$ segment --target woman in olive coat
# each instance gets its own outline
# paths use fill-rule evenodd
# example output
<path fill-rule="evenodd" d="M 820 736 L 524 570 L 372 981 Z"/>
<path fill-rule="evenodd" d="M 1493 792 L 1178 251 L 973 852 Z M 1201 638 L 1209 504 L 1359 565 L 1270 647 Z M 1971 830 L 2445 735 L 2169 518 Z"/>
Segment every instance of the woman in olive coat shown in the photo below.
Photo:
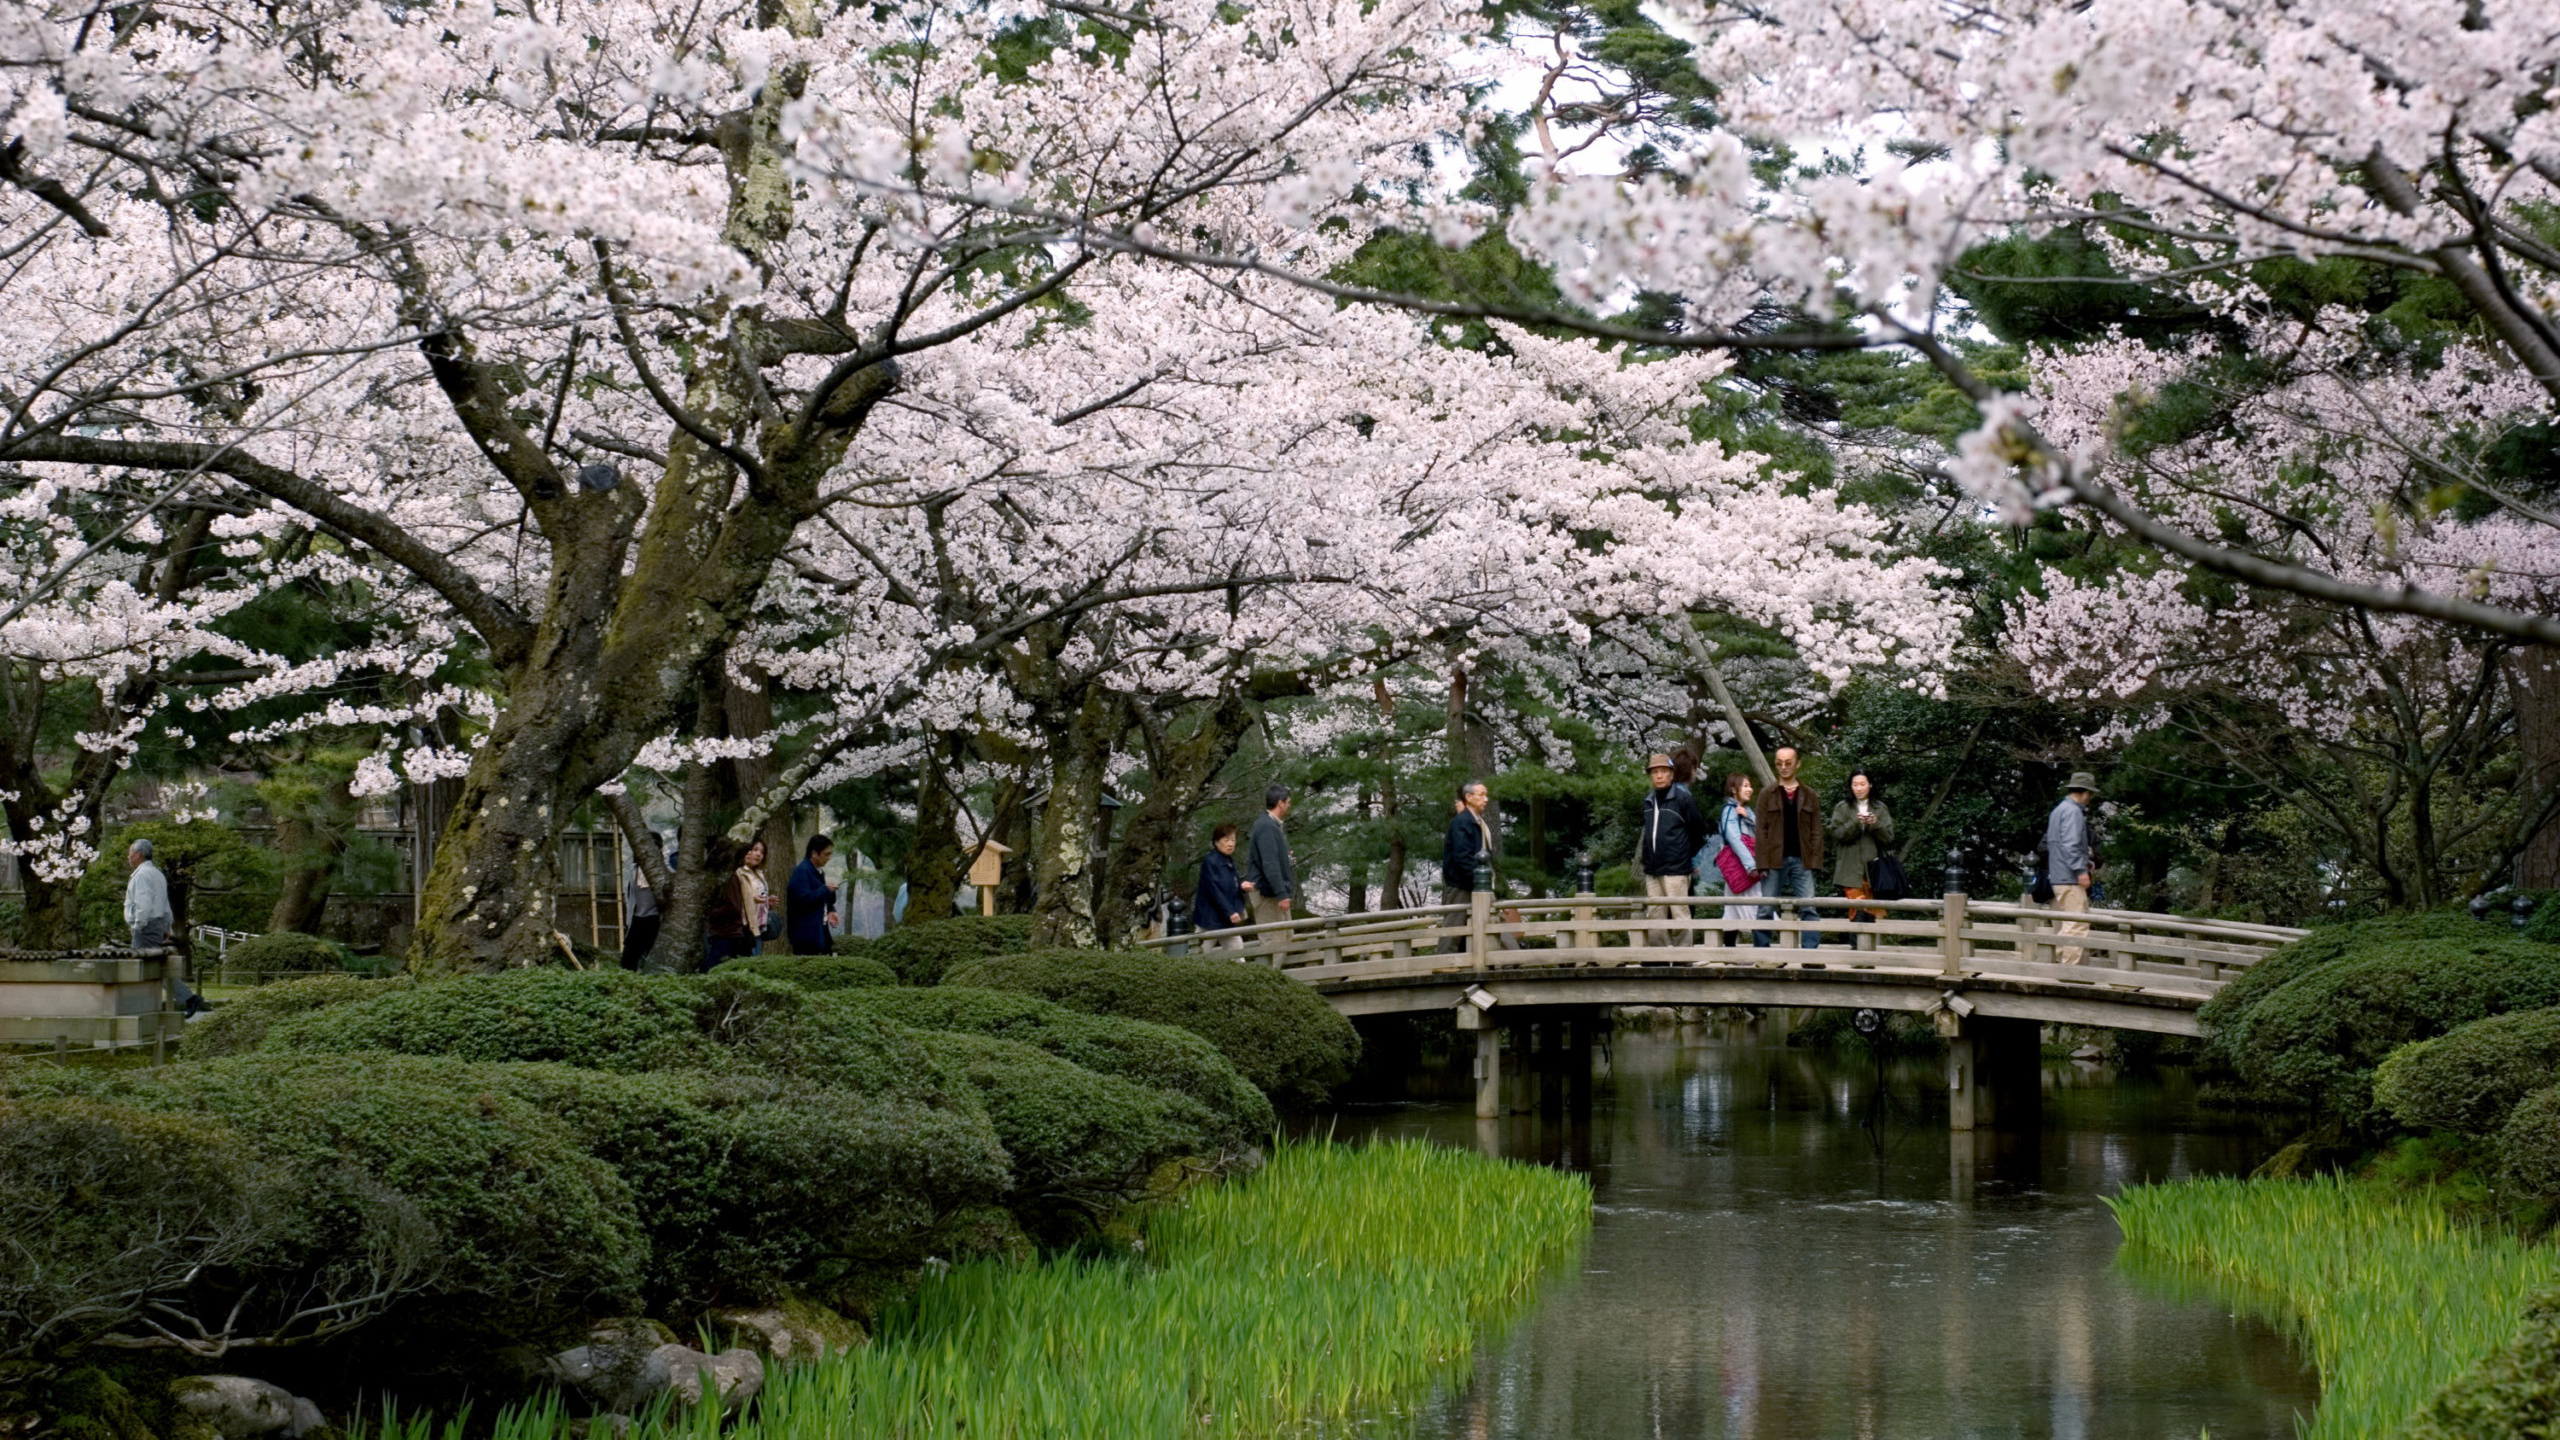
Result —
<path fill-rule="evenodd" d="M 1851 776 L 1850 795 L 1834 805 L 1825 828 L 1833 862 L 1832 882 L 1843 896 L 1854 899 L 1871 899 L 1869 864 L 1894 844 L 1894 825 L 1889 809 L 1874 794 L 1870 777 L 1861 771 Z M 1881 917 L 1881 911 L 1853 910 L 1852 921 L 1872 921 Z"/>

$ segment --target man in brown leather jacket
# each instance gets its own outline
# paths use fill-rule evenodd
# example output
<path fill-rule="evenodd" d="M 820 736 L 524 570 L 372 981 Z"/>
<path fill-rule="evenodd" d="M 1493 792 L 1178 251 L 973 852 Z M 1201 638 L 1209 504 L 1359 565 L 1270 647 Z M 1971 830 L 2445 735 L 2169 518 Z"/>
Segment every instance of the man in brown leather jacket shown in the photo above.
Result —
<path fill-rule="evenodd" d="M 1798 780 L 1799 754 L 1793 747 L 1780 747 L 1772 757 L 1778 783 L 1761 790 L 1756 798 L 1756 838 L 1762 864 L 1774 881 L 1768 892 L 1772 897 L 1810 898 L 1816 894 L 1816 877 L 1823 862 L 1823 819 L 1820 798 L 1812 787 Z M 1822 942 L 1821 932 L 1807 928 L 1802 934 L 1802 948 L 1818 948 Z M 1810 922 L 1819 915 L 1812 907 L 1798 906 L 1798 919 Z M 1782 916 L 1785 906 L 1776 907 Z"/>

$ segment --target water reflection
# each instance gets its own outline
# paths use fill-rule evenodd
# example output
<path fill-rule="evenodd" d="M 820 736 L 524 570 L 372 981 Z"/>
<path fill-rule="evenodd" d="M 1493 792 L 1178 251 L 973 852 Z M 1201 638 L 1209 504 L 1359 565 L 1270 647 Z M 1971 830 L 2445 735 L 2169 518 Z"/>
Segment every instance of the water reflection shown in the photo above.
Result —
<path fill-rule="evenodd" d="M 2316 1376 L 2263 1324 L 2148 1289 L 2113 1268 L 2118 1232 L 2097 1195 L 2131 1181 L 2243 1170 L 2264 1150 L 2264 1137 L 2203 1125 L 2175 1084 L 2115 1082 L 2077 1067 L 2049 1068 L 2041 1125 L 1951 1138 L 1932 1066 L 1885 1066 L 1786 1048 L 1754 1028 L 1618 1035 L 1586 1116 L 1558 1107 L 1481 1123 L 1458 1098 L 1335 1116 L 1338 1134 L 1413 1135 L 1586 1170 L 1596 1185 L 1595 1230 L 1580 1273 L 1551 1280 L 1535 1312 L 1478 1357 L 1472 1383 L 1436 1398 L 1417 1419 L 1415 1434 L 1486 1440 L 1632 1440 L 1636 1437 L 1915 1437 L 2050 1437 L 2054 1440 L 2292 1437 L 2317 1398 Z"/>

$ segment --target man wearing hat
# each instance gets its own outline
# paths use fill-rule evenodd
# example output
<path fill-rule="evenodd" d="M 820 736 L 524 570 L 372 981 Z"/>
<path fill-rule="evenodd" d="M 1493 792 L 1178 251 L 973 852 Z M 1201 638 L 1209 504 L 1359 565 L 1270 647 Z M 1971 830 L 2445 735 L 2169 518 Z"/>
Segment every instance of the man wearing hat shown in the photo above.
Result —
<path fill-rule="evenodd" d="M 2078 771 L 2069 776 L 2065 795 L 2049 815 L 2045 838 L 2046 876 L 2054 891 L 2053 909 L 2060 912 L 2086 914 L 2096 861 L 2087 813 L 2097 797 L 2097 782 L 2092 772 Z M 2084 961 L 2084 948 L 2076 944 L 2056 947 L 2058 963 L 2076 966 Z M 2089 928 L 2086 920 L 2057 922 L 2055 930 L 2058 935 L 2085 936 Z"/>
<path fill-rule="evenodd" d="M 1648 757 L 1647 766 L 1652 788 L 1645 801 L 1641 821 L 1638 863 L 1646 897 L 1688 898 L 1694 857 L 1708 836 L 1707 822 L 1687 789 L 1674 783 L 1672 762 L 1667 755 L 1656 753 Z M 1672 930 L 1648 929 L 1647 944 L 1658 946 L 1687 943 L 1691 929 L 1684 924 Z M 1691 909 L 1685 904 L 1660 904 L 1649 907 L 1648 918 L 1687 920 Z"/>

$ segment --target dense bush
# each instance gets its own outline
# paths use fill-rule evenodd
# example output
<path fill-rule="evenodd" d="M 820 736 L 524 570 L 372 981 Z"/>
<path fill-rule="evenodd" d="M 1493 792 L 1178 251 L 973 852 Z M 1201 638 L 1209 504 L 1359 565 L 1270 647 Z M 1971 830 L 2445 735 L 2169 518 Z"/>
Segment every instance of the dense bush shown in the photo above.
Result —
<path fill-rule="evenodd" d="M 1282 1108 L 1320 1104 L 1350 1073 L 1360 1052 L 1357 1030 L 1313 992 L 1269 969 L 1206 957 L 1167 957 L 1145 952 L 1051 950 L 1004 956 L 977 962 L 951 973 L 948 983 L 1029 993 L 1087 1013 L 1154 1021 L 1188 1030 L 1211 1042 L 1244 1075 Z"/>
<path fill-rule="evenodd" d="M 318 936 L 292 931 L 279 931 L 258 935 L 229 947 L 225 963 L 234 970 L 256 972 L 335 972 L 347 969 L 352 956 L 344 947 Z M 199 957 L 199 970 L 213 969 L 212 956 Z"/>
<path fill-rule="evenodd" d="M 387 1051 L 484 1061 L 550 1062 L 623 1074 L 683 1070 L 768 1076 L 877 1096 L 939 1101 L 953 1086 L 911 1034 L 872 1016 L 820 1010 L 813 996 L 789 985 L 724 968 L 710 976 L 682 977 L 531 969 L 413 986 L 275 1022 L 267 1031 L 266 1050 Z"/>
<path fill-rule="evenodd" d="M 2375 1071 L 2375 1100 L 2406 1125 L 2418 1130 L 2446 1130 L 2473 1137 L 2493 1135 L 2505 1125 L 2508 1115 L 2527 1094 L 2551 1084 L 2560 1073 L 2560 1008 L 2506 1013 L 2456 1027 L 2438 1038 L 2416 1042 L 2393 1051 Z"/>
<path fill-rule="evenodd" d="M 825 991 L 859 987 L 898 986 L 898 975 L 881 961 L 856 955 L 811 956 L 779 955 L 754 957 L 726 962 L 722 971 L 751 974 L 795 986 L 806 991 Z"/>
<path fill-rule="evenodd" d="M 2251 1087 L 2270 1100 L 2315 1107 L 2353 1129 L 2365 1129 L 2381 1118 L 2372 1104 L 2372 1071 L 2394 1048 L 2494 1014 L 2560 1005 L 2560 950 L 2507 935 L 2478 936 L 2462 940 L 2386 940 L 2357 948 L 2278 987 L 2216 1033 L 2216 1040 Z"/>
<path fill-rule="evenodd" d="M 271 1026 L 280 1019 L 332 1006 L 353 1003 L 389 993 L 414 983 L 404 976 L 379 981 L 352 975 L 327 975 L 270 984 L 218 1004 L 207 1015 L 186 1025 L 181 1042 L 184 1059 L 195 1060 L 245 1053 L 262 1045 Z"/>
<path fill-rule="evenodd" d="M 2297 942 L 2277 948 L 2240 971 L 2209 1000 L 2198 1016 L 2214 1041 L 2238 1028 L 2247 1014 L 2276 989 L 2366 949 L 2391 942 L 2440 940 L 2457 942 L 2496 937 L 2502 933 L 2456 909 L 2318 927 Z M 2209 1049 L 2228 1063 L 2229 1051 L 2209 1042 Z"/>
<path fill-rule="evenodd" d="M 870 942 L 857 953 L 890 966 L 904 984 L 922 986 L 937 984 L 952 967 L 993 955 L 1017 952 L 1029 945 L 1032 919 L 1026 915 L 965 916 L 901 926 Z"/>
<path fill-rule="evenodd" d="M 943 1219 L 970 1207 L 994 1203 L 1010 1181 L 1006 1158 L 985 1115 L 973 1105 L 937 1106 L 761 1077 L 678 1072 L 619 1074 L 547 1064 L 459 1066 L 454 1083 L 516 1097 L 565 1122 L 588 1151 L 614 1166 L 630 1189 L 651 1248 L 643 1281 L 653 1304 L 730 1293 L 766 1299 L 787 1286 L 822 1288 L 849 1267 L 903 1268 L 922 1260 Z"/>
<path fill-rule="evenodd" d="M 2498 1135 L 2502 1179 L 2520 1194 L 2547 1203 L 2560 1202 L 2560 1084 L 2541 1088 L 2524 1097 L 2509 1114 Z"/>
<path fill-rule="evenodd" d="M 928 1032 L 931 1046 L 978 1090 L 1013 1168 L 1013 1185 L 1005 1200 L 1035 1236 L 1052 1243 L 1072 1240 L 1145 1191 L 1152 1172 L 1170 1160 L 1218 1155 L 1221 1120 L 1189 1098 L 1084 1069 L 1025 1043 L 960 1032 Z"/>
<path fill-rule="evenodd" d="M 2436 1394 L 2399 1434 L 2402 1440 L 2516 1440 L 2560 1434 L 2560 1291 L 2545 1291 L 2529 1302 L 2519 1334 Z"/>
<path fill-rule="evenodd" d="M 260 1054 L 145 1071 L 40 1070 L 15 1078 L 12 1099 L 82 1098 L 104 1107 L 202 1119 L 231 1133 L 277 1176 L 261 1193 L 271 1206 L 266 1243 L 217 1260 L 164 1303 L 218 1333 L 236 1303 L 243 1338 L 306 1335 L 397 1307 L 413 1326 L 475 1328 L 494 1315 L 520 1326 L 634 1298 L 646 1251 L 628 1188 L 610 1167 L 586 1152 L 568 1126 L 519 1099 L 467 1082 L 460 1067 L 407 1057 Z"/>
<path fill-rule="evenodd" d="M 849 1005 L 915 1028 L 983 1035 L 1028 1044 L 1087 1070 L 1189 1097 L 1223 1120 L 1225 1126 L 1214 1138 L 1222 1147 L 1259 1144 L 1270 1134 L 1275 1119 L 1268 1099 L 1207 1040 L 1179 1027 L 1123 1017 L 1088 1014 L 1028 994 L 955 985 L 921 988 L 869 989 L 830 998 L 832 1004 Z"/>

